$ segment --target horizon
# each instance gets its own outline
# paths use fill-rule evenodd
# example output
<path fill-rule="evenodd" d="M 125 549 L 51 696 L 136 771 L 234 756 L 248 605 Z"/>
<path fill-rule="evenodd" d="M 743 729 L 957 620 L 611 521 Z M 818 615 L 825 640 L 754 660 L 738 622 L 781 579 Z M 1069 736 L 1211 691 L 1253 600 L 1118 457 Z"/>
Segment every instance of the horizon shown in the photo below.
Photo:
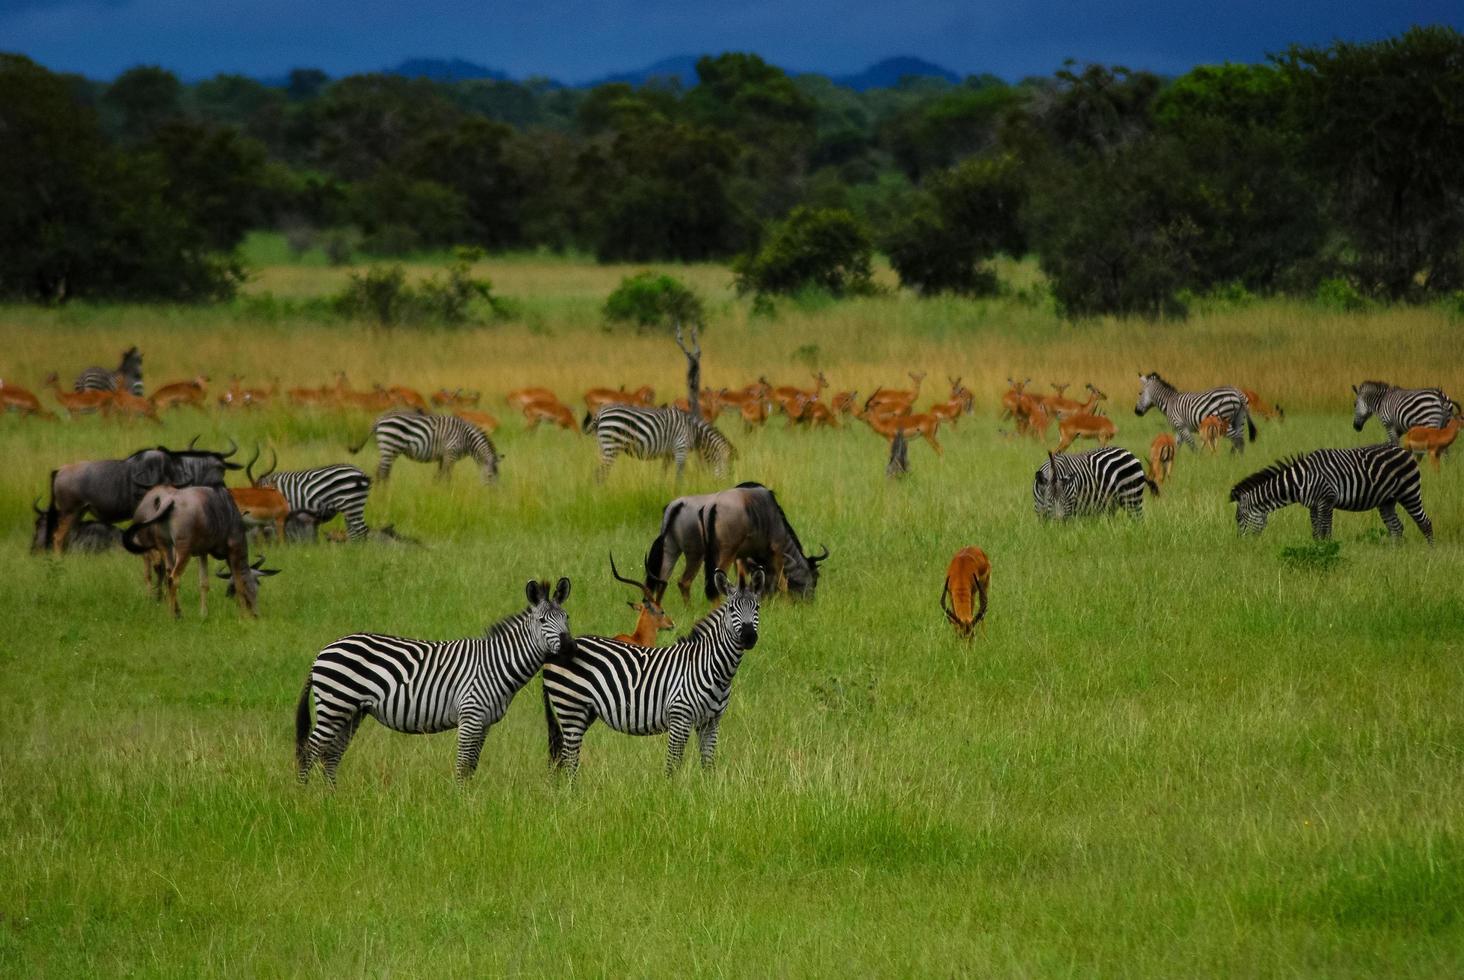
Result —
<path fill-rule="evenodd" d="M 1100 11 L 1072 8 L 1060 0 L 1027 0 L 1014 6 L 937 0 L 895 10 L 871 4 L 846 5 L 831 19 L 816 0 L 754 1 L 732 10 L 701 0 L 672 5 L 661 0 L 604 0 L 589 6 L 551 0 L 530 10 L 460 10 L 454 0 L 421 0 L 410 7 L 388 3 L 365 8 L 348 0 L 322 0 L 305 8 L 280 0 L 259 0 L 244 10 L 220 0 L 199 0 L 182 11 L 167 0 L 12 0 L 0 14 L 0 48 L 25 55 L 50 69 L 104 81 L 138 65 L 157 65 L 190 82 L 226 73 L 276 79 L 297 68 L 318 68 L 331 77 L 386 71 L 408 60 L 462 60 L 522 80 L 541 77 L 578 88 L 621 73 L 636 73 L 665 60 L 731 51 L 752 53 L 789 72 L 851 77 L 887 59 L 913 56 L 960 75 L 991 74 L 1010 82 L 1051 74 L 1070 59 L 1176 76 L 1204 63 L 1258 63 L 1290 46 L 1375 41 L 1427 23 L 1464 29 L 1464 7 L 1441 0 L 1385 0 L 1357 10 L 1318 0 L 1279 5 L 1250 0 L 1228 5 L 1121 0 Z"/>

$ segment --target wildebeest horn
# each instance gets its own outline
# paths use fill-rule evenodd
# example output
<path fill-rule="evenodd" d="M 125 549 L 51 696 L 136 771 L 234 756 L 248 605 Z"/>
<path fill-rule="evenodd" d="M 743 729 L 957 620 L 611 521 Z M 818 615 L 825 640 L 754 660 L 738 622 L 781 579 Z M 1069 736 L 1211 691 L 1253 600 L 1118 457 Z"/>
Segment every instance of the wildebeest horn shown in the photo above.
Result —
<path fill-rule="evenodd" d="M 812 564 L 816 564 L 826 560 L 829 556 L 829 550 L 825 544 L 820 547 L 822 547 L 822 554 L 815 556 L 808 556 L 808 561 Z"/>
<path fill-rule="evenodd" d="M 40 496 L 33 501 L 33 510 L 38 515 L 43 515 L 45 512 L 39 505 Z"/>
<path fill-rule="evenodd" d="M 200 436 L 199 435 L 195 435 L 188 444 L 188 451 L 193 451 Z"/>
<path fill-rule="evenodd" d="M 265 556 L 261 553 L 255 562 L 250 565 L 251 568 L 258 569 L 262 567 L 265 561 Z"/>

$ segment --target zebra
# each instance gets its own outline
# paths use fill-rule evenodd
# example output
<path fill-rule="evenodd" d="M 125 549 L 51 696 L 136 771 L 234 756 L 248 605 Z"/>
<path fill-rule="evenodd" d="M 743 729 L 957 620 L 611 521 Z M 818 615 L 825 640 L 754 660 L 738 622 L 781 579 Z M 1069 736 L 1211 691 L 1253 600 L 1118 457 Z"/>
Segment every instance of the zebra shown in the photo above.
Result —
<path fill-rule="evenodd" d="M 1228 423 L 1227 437 L 1232 442 L 1232 452 L 1244 450 L 1244 434 L 1247 427 L 1250 441 L 1255 442 L 1257 429 L 1249 413 L 1245 396 L 1238 388 L 1225 386 L 1198 392 L 1179 392 L 1156 372 L 1140 375 L 1141 389 L 1135 409 L 1136 416 L 1142 416 L 1152 407 L 1158 407 L 1175 429 L 1179 441 L 1193 449 L 1198 449 L 1194 436 L 1204 418 L 1217 415 Z"/>
<path fill-rule="evenodd" d="M 622 452 L 639 459 L 661 458 L 669 465 L 673 458 L 676 465 L 676 480 L 680 480 L 686 459 L 694 449 L 717 475 L 722 475 L 737 452 L 727 437 L 703 418 L 674 408 L 647 408 L 612 403 L 585 417 L 582 430 L 596 434 L 601 460 L 596 475 L 597 482 L 605 479 L 617 455 Z"/>
<path fill-rule="evenodd" d="M 1034 474 L 1033 495 L 1035 512 L 1040 517 L 1060 520 L 1071 516 L 1106 513 L 1122 508 L 1136 519 L 1141 519 L 1144 491 L 1146 484 L 1155 496 L 1159 496 L 1159 487 L 1144 471 L 1143 465 L 1133 453 L 1120 447 L 1108 446 L 1077 453 L 1049 454 L 1049 460 Z"/>
<path fill-rule="evenodd" d="M 114 371 L 97 366 L 89 367 L 82 371 L 74 383 L 74 390 L 78 392 L 87 391 L 117 391 L 123 384 L 134 395 L 139 396 L 143 395 L 142 368 L 142 355 L 134 345 L 124 352 L 118 368 Z"/>
<path fill-rule="evenodd" d="M 1404 389 L 1379 381 L 1366 381 L 1351 387 L 1356 397 L 1353 424 L 1354 431 L 1361 432 L 1368 417 L 1375 414 L 1384 429 L 1390 443 L 1397 443 L 1401 435 L 1414 426 L 1441 428 L 1460 410 L 1460 406 L 1440 389 Z"/>
<path fill-rule="evenodd" d="M 516 693 L 537 673 L 548 655 L 571 656 L 575 648 L 564 603 L 570 592 L 570 579 L 560 578 L 551 597 L 547 582 L 529 581 L 526 587 L 528 608 L 494 623 L 483 636 L 447 641 L 425 641 L 372 633 L 348 634 L 320 651 L 312 664 L 296 708 L 296 758 L 298 779 L 305 784 L 317 759 L 322 762 L 326 781 L 333 786 L 338 765 L 360 723 L 368 714 L 390 729 L 409 734 L 430 734 L 458 728 L 455 775 L 460 782 L 473 776 L 488 729 L 503 717 Z M 312 725 L 310 703 L 314 694 L 316 714 Z"/>
<path fill-rule="evenodd" d="M 574 773 L 578 768 L 580 747 L 586 731 L 598 717 L 616 731 L 633 735 L 669 734 L 665 770 L 668 777 L 679 768 L 690 732 L 696 729 L 703 768 L 713 767 L 720 720 L 728 705 L 732 682 L 743 655 L 758 642 L 759 597 L 764 584 L 764 572 L 757 568 L 749 581 L 741 577 L 734 589 L 722 570 L 715 572 L 716 587 L 724 601 L 671 646 L 645 648 L 603 637 L 580 636 L 573 656 L 557 656 L 545 662 L 542 679 L 551 765 Z"/>
<path fill-rule="evenodd" d="M 270 473 L 258 479 L 257 486 L 277 488 L 286 499 L 292 513 L 303 511 L 313 512 L 319 524 L 331 520 L 338 513 L 344 514 L 349 540 L 364 540 L 370 531 L 363 517 L 371 480 L 361 469 L 348 464 L 334 464 L 311 469 Z"/>
<path fill-rule="evenodd" d="M 1279 461 L 1243 479 L 1230 490 L 1229 500 L 1237 504 L 1236 518 L 1239 534 L 1259 533 L 1265 529 L 1269 512 L 1296 502 L 1310 509 L 1313 538 L 1321 541 L 1332 537 L 1332 510 L 1361 511 L 1376 508 L 1393 539 L 1401 539 L 1403 523 L 1396 513 L 1396 505 L 1401 504 L 1431 545 L 1433 541 L 1433 527 L 1423 508 L 1418 465 L 1409 451 L 1391 443 L 1354 448 L 1316 450 Z"/>
<path fill-rule="evenodd" d="M 370 434 L 356 446 L 347 448 L 353 454 L 359 452 L 371 435 L 376 438 L 379 456 L 376 480 L 383 483 L 388 480 L 393 462 L 398 454 L 419 462 L 438 461 L 437 479 L 449 478 L 453 465 L 460 459 L 470 456 L 479 463 L 484 483 L 496 482 L 500 457 L 491 440 L 483 431 L 457 416 L 398 410 L 381 415 L 374 421 Z"/>

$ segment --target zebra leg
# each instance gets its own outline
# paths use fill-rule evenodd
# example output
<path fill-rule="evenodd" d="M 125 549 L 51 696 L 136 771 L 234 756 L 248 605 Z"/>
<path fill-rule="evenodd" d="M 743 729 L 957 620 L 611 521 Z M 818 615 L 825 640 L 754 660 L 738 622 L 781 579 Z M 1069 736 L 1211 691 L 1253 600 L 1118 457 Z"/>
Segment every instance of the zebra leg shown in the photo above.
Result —
<path fill-rule="evenodd" d="M 1231 453 L 1244 453 L 1244 429 L 1241 423 L 1242 416 L 1238 413 L 1235 417 L 1230 420 L 1231 424 L 1230 429 L 1227 436 L 1232 445 Z"/>
<path fill-rule="evenodd" d="M 1198 451 L 1198 445 L 1191 431 L 1183 428 L 1176 428 L 1176 435 L 1180 444 L 1187 446 L 1192 450 Z"/>
<path fill-rule="evenodd" d="M 679 769 L 683 759 L 685 747 L 691 731 L 690 723 L 683 714 L 677 713 L 669 718 L 667 757 L 665 772 L 668 777 L 674 775 Z"/>
<path fill-rule="evenodd" d="M 1390 501 L 1379 505 L 1378 510 L 1380 517 L 1387 528 L 1392 539 L 1401 540 L 1403 533 L 1402 521 L 1397 514 L 1395 504 Z"/>
<path fill-rule="evenodd" d="M 687 451 L 683 448 L 678 448 L 675 453 L 675 462 L 676 468 L 675 481 L 678 486 L 682 478 L 687 455 Z"/>
<path fill-rule="evenodd" d="M 1431 546 L 1433 543 L 1433 528 L 1431 522 L 1423 508 L 1421 494 L 1418 488 L 1414 487 L 1411 491 L 1400 498 L 1400 502 Z"/>
<path fill-rule="evenodd" d="M 554 761 L 554 769 L 559 770 L 567 770 L 572 776 L 579 769 L 580 751 L 585 733 L 594 720 L 592 713 L 561 709 L 556 704 L 555 715 L 560 727 L 562 740 L 558 757 Z"/>
<path fill-rule="evenodd" d="M 615 450 L 609 446 L 601 445 L 600 461 L 596 471 L 595 477 L 596 483 L 603 483 L 607 477 L 615 459 Z"/>
<path fill-rule="evenodd" d="M 439 459 L 439 464 L 436 478 L 440 481 L 450 480 L 452 467 L 456 464 L 457 458 L 454 454 L 444 451 L 443 455 Z"/>
<path fill-rule="evenodd" d="M 709 771 L 714 768 L 716 748 L 718 737 L 720 714 L 708 720 L 697 728 L 698 744 L 703 769 Z"/>
<path fill-rule="evenodd" d="M 320 749 L 324 773 L 329 786 L 335 787 L 336 775 L 341 760 L 353 737 L 365 716 L 363 712 L 358 712 L 342 724 L 331 740 Z"/>
<path fill-rule="evenodd" d="M 1331 501 L 1323 501 L 1311 506 L 1311 521 L 1314 540 L 1327 540 L 1331 538 L 1332 528 L 1332 517 L 1333 505 Z"/>
<path fill-rule="evenodd" d="M 379 460 L 376 478 L 379 483 L 384 483 L 388 481 L 392 466 L 398 453 L 395 449 L 379 446 Z"/>
<path fill-rule="evenodd" d="M 455 775 L 459 783 L 465 782 L 472 777 L 476 770 L 489 724 L 483 716 L 474 714 L 461 719 L 458 730 L 458 740 Z"/>

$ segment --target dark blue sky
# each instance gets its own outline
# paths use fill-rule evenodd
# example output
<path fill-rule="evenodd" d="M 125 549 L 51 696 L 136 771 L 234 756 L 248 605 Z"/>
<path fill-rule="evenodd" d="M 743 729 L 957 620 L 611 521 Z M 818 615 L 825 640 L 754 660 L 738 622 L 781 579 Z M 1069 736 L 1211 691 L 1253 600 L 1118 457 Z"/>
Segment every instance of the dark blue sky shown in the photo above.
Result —
<path fill-rule="evenodd" d="M 521 0 L 517 3 L 459 0 L 0 0 L 0 49 L 25 53 L 51 68 L 107 78 L 135 64 L 161 64 L 191 79 L 225 71 L 275 76 L 294 66 L 315 66 L 335 75 L 387 67 L 409 56 L 460 57 L 521 76 L 543 74 L 573 83 L 674 55 L 733 50 L 753 51 L 786 68 L 844 74 L 891 55 L 914 54 L 963 73 L 988 71 L 1012 79 L 1051 72 L 1068 56 L 1174 74 L 1208 61 L 1256 61 L 1294 41 L 1369 40 L 1395 34 L 1414 24 L 1444 23 L 1464 29 L 1464 0 L 966 0 L 845 0 Z"/>

